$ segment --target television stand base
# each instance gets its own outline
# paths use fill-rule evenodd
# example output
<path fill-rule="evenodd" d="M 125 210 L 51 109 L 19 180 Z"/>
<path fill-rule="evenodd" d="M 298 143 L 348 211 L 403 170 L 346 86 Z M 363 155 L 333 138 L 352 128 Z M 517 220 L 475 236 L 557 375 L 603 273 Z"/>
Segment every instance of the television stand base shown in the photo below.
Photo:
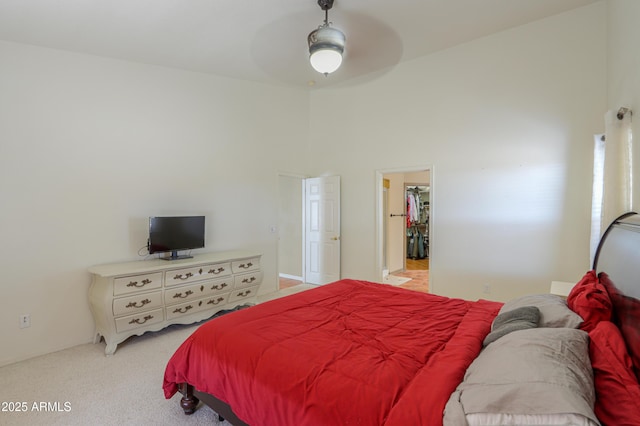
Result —
<path fill-rule="evenodd" d="M 177 250 L 172 250 L 169 255 L 165 257 L 161 257 L 160 259 L 169 261 L 181 259 L 189 259 L 194 257 L 188 254 L 180 255 L 179 255 Z"/>
<path fill-rule="evenodd" d="M 181 259 L 189 259 L 194 257 L 190 255 L 180 255 L 178 256 L 174 256 L 160 257 L 159 259 L 163 260 L 170 261 Z"/>

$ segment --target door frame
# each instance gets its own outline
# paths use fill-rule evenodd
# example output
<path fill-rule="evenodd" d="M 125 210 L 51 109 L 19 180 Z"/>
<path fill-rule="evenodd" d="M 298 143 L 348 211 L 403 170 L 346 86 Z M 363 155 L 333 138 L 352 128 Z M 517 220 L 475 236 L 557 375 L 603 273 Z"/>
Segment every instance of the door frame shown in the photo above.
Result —
<path fill-rule="evenodd" d="M 385 174 L 402 173 L 428 172 L 430 175 L 430 200 L 431 206 L 435 205 L 435 179 L 434 166 L 430 165 L 412 166 L 375 170 L 375 269 L 376 277 L 383 282 L 384 274 L 384 246 L 385 242 L 384 233 L 384 206 L 383 199 L 384 193 L 383 180 Z M 435 264 L 432 250 L 434 239 L 434 210 L 433 206 L 430 211 L 429 224 L 429 267 L 431 271 Z M 430 274 L 429 287 L 431 292 L 435 292 L 435 288 L 432 274 Z"/>

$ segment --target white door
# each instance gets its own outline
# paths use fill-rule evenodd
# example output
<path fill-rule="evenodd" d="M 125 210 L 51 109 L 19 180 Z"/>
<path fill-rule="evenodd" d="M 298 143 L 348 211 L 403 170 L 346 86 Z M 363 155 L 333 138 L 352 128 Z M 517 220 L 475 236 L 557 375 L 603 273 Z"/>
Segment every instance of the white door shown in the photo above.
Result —
<path fill-rule="evenodd" d="M 331 176 L 305 179 L 305 281 L 310 284 L 326 284 L 340 279 L 340 176 Z"/>

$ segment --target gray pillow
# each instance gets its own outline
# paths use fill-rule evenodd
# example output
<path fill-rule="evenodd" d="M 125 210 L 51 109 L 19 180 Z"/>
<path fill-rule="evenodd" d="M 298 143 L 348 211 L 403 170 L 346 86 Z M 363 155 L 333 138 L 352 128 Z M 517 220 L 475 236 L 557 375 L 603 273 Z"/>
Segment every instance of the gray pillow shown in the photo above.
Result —
<path fill-rule="evenodd" d="M 540 311 L 536 306 L 524 306 L 512 310 L 501 313 L 494 319 L 492 326 L 492 331 L 484 338 L 483 347 L 506 335 L 514 331 L 535 328 L 537 327 L 541 316 Z"/>
<path fill-rule="evenodd" d="M 569 308 L 565 299 L 560 296 L 551 294 L 537 294 L 535 295 L 527 295 L 513 299 L 505 303 L 499 312 L 500 314 L 523 306 L 535 306 L 539 308 L 541 317 L 538 326 L 540 327 L 563 328 L 578 328 L 584 320 L 580 316 Z"/>
<path fill-rule="evenodd" d="M 484 414 L 482 425 L 549 425 L 541 419 L 552 414 L 558 425 L 599 425 L 593 410 L 595 398 L 592 367 L 589 357 L 589 337 L 585 331 L 567 328 L 535 328 L 511 333 L 486 347 L 471 364 L 466 371 L 463 381 L 452 394 L 446 406 L 443 424 L 448 425 L 467 424 L 466 415 L 474 416 Z M 571 414 L 583 417 L 580 422 L 566 417 Z M 508 414 L 513 422 L 506 422 L 503 414 Z"/>

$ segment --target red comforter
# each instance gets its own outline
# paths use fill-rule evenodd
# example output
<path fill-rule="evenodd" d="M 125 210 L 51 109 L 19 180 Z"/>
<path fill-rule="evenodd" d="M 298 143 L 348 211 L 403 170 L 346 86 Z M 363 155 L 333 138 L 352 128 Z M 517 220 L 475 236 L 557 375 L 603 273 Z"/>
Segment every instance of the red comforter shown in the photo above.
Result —
<path fill-rule="evenodd" d="M 250 425 L 402 425 L 437 425 L 442 423 L 443 409 L 450 395 L 463 378 L 465 370 L 478 353 L 501 304 L 482 300 L 474 302 L 409 291 L 385 285 L 353 280 L 341 281 L 225 315 L 202 325 L 183 343 L 170 360 L 166 368 L 163 387 L 166 399 L 176 394 L 178 384 L 187 382 L 229 404 L 238 417 Z"/>

